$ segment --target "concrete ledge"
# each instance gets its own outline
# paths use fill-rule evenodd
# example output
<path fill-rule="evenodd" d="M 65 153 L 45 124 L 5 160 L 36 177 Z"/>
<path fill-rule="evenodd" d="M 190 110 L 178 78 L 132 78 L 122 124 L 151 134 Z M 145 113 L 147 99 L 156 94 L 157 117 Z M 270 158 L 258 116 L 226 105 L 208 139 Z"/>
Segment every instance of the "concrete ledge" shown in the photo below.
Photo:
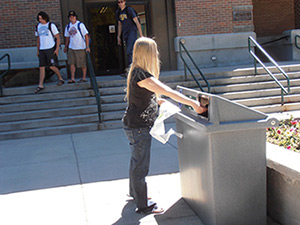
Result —
<path fill-rule="evenodd" d="M 18 48 L 0 49 L 0 56 L 1 56 L 7 53 L 10 55 L 11 65 L 11 69 L 22 69 L 37 68 L 39 67 L 39 63 L 37 55 L 37 47 L 26 47 L 24 48 Z M 66 65 L 67 55 L 63 52 L 64 46 L 63 44 L 60 48 L 59 53 L 58 59 L 60 65 Z M 0 62 L 0 70 L 6 70 L 7 68 L 7 60 L 5 59 Z"/>
<path fill-rule="evenodd" d="M 281 224 L 298 225 L 300 224 L 300 217 L 299 213 L 300 209 L 300 198 L 299 200 L 300 192 L 300 153 L 298 153 L 284 149 L 282 147 L 268 143 L 267 144 L 267 155 L 268 177 L 267 181 L 268 185 L 267 195 L 268 201 L 268 214 L 271 218 L 275 220 Z"/>
<path fill-rule="evenodd" d="M 185 46 L 193 58 L 197 65 L 201 68 L 215 67 L 224 66 L 243 65 L 252 63 L 253 59 L 248 52 L 248 37 L 251 36 L 256 38 L 256 34 L 253 32 L 242 32 L 240 33 L 214 34 L 208 35 L 186 36 L 182 36 L 174 38 L 175 50 L 177 55 L 177 59 L 178 69 L 183 69 L 183 63 L 180 58 L 179 51 L 179 43 L 180 39 L 185 39 Z M 195 67 L 191 64 L 188 65 L 193 68 Z M 185 53 L 183 58 L 186 58 Z M 188 62 L 191 60 L 187 60 Z"/>

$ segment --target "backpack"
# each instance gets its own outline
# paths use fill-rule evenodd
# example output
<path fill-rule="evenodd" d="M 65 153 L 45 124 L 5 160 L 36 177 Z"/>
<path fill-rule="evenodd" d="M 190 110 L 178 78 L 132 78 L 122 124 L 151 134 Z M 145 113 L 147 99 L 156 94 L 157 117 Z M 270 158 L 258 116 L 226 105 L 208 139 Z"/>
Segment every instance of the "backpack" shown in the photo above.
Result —
<path fill-rule="evenodd" d="M 140 19 L 138 15 L 138 14 L 135 9 L 129 6 L 126 6 L 125 9 L 124 8 L 126 14 L 129 15 L 129 16 L 133 21 L 133 17 L 132 19 L 129 14 L 128 13 L 128 7 L 132 8 L 134 11 L 138 19 L 139 23 L 141 23 Z M 119 18 L 121 11 L 120 7 L 117 12 L 117 18 Z M 135 22 L 134 24 L 136 25 Z"/>

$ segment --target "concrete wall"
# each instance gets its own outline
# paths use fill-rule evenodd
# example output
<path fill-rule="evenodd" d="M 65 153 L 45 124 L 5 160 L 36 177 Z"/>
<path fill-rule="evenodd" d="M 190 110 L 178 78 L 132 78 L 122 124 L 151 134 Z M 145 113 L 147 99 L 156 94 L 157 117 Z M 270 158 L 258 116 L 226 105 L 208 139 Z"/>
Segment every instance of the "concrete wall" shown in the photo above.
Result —
<path fill-rule="evenodd" d="M 26 47 L 22 48 L 18 48 L 0 49 L 0 56 L 1 56 L 7 53 L 10 55 L 11 65 L 11 69 L 21 69 L 34 68 L 38 68 L 39 66 L 39 61 L 37 55 L 37 47 Z M 66 53 L 63 52 L 64 45 L 63 44 L 60 48 L 58 58 L 60 62 L 58 63 L 61 65 L 65 65 L 65 62 L 62 62 L 67 59 Z M 0 70 L 5 70 L 7 67 L 7 61 L 6 59 L 0 62 Z"/>
<path fill-rule="evenodd" d="M 280 35 L 265 37 L 258 37 L 257 39 L 258 43 L 263 44 L 263 43 L 272 42 L 272 43 L 268 44 L 262 46 L 267 53 L 276 61 L 295 61 L 300 60 L 300 49 L 297 48 L 295 44 L 295 36 L 298 35 L 300 36 L 300 31 L 299 29 L 297 30 L 289 30 L 285 31 Z M 270 62 L 269 61 L 260 51 L 256 51 L 256 53 L 262 61 L 266 62 Z M 300 39 L 299 37 L 297 42 L 299 47 L 300 47 Z M 279 40 L 277 39 L 283 38 L 281 37 L 286 37 L 286 38 Z M 274 40 L 278 40 L 279 41 L 273 42 L 272 41 Z"/>
<path fill-rule="evenodd" d="M 267 147 L 267 156 L 268 160 L 267 163 L 268 167 L 267 174 L 267 198 L 268 214 L 272 219 L 280 224 L 293 225 L 300 225 L 300 213 L 299 215 L 300 207 L 300 166 L 299 162 L 300 158 L 300 154 L 292 151 L 287 150 L 281 147 L 267 143 L 268 145 L 273 147 Z"/>
<path fill-rule="evenodd" d="M 253 59 L 248 52 L 248 39 L 246 39 L 250 36 L 256 38 L 256 34 L 253 32 L 245 32 L 241 33 L 217 34 L 206 35 L 188 36 L 181 36 L 175 38 L 175 49 L 177 57 L 178 69 L 183 69 L 183 63 L 179 55 L 179 40 L 184 38 L 186 47 L 195 61 L 199 68 L 213 67 L 224 66 L 239 65 L 243 65 L 253 63 Z M 194 68 L 190 62 L 189 64 Z M 183 58 L 186 58 L 185 54 Z"/>
<path fill-rule="evenodd" d="M 295 37 L 296 35 L 300 36 L 300 29 L 296 29 L 298 30 L 289 30 L 284 32 L 283 35 L 283 36 L 287 35 L 291 37 L 283 43 L 288 48 L 290 49 L 291 55 L 291 60 L 300 60 L 300 49 L 297 48 L 295 42 L 296 42 Z M 298 37 L 297 40 L 298 47 L 300 47 L 300 37 Z"/>

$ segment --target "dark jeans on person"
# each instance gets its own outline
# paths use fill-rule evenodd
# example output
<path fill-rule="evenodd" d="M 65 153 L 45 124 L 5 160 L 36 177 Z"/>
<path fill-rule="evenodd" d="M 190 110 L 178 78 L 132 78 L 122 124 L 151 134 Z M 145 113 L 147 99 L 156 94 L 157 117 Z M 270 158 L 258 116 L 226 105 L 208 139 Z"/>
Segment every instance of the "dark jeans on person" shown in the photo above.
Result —
<path fill-rule="evenodd" d="M 137 32 L 135 31 L 130 31 L 125 37 L 124 35 L 124 39 L 126 44 L 126 53 L 128 57 L 128 60 L 129 66 L 132 62 L 132 57 L 134 44 L 137 39 Z"/>
<path fill-rule="evenodd" d="M 138 209 L 147 209 L 147 184 L 144 178 L 148 175 L 150 160 L 150 154 L 151 144 L 152 138 L 150 134 L 149 135 L 150 128 L 129 128 L 124 125 L 124 130 L 127 137 L 130 143 L 131 152 L 130 169 L 129 173 L 130 183 L 129 182 L 130 193 L 129 194 L 135 199 L 136 203 Z"/>

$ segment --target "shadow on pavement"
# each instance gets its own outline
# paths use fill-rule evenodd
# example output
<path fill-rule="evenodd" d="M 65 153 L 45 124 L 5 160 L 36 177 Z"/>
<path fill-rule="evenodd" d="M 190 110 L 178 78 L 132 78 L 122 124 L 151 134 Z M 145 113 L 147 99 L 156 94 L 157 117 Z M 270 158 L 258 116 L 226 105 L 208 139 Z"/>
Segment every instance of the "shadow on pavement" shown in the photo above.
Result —
<path fill-rule="evenodd" d="M 107 181 L 128 178 L 128 173 L 130 154 L 130 150 L 127 138 L 125 136 L 122 129 L 111 130 L 81 133 L 12 140 L 0 141 L 0 194 L 6 194 L 34 190 L 97 182 L 102 181 Z M 149 175 L 154 175 L 167 173 L 178 172 L 178 163 L 176 147 L 176 138 L 173 138 L 171 142 L 164 145 L 155 140 L 152 143 L 152 150 L 150 170 Z"/>

